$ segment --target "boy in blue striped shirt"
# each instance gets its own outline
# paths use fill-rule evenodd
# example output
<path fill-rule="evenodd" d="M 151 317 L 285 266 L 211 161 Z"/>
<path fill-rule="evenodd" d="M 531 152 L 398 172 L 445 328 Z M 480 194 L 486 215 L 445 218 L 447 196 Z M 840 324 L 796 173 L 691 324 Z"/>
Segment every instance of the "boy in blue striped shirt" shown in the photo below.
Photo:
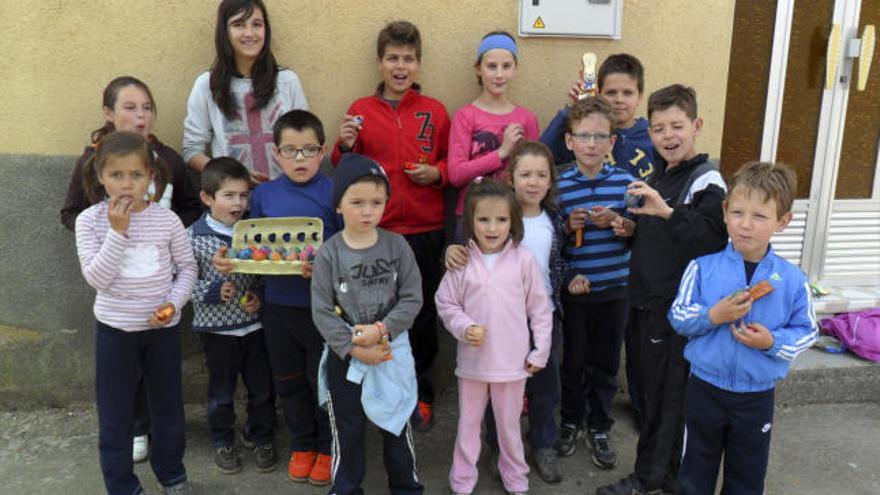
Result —
<path fill-rule="evenodd" d="M 555 447 L 560 456 L 567 456 L 574 453 L 586 412 L 587 441 L 592 451 L 592 461 L 598 468 L 609 469 L 616 464 L 616 454 L 610 443 L 609 431 L 614 421 L 611 416 L 612 399 L 616 391 L 620 354 L 629 308 L 627 284 L 630 254 L 624 239 L 617 237 L 611 227 L 611 222 L 622 215 L 627 215 L 624 196 L 628 185 L 636 179 L 626 171 L 615 167 L 605 160 L 615 143 L 613 110 L 604 99 L 592 97 L 577 101 L 570 110 L 566 124 L 565 143 L 576 159 L 558 177 L 559 200 L 569 238 L 563 253 L 569 263 L 568 290 L 563 296 L 564 318 L 563 326 L 564 344 L 561 372 L 562 391 L 560 436 Z"/>

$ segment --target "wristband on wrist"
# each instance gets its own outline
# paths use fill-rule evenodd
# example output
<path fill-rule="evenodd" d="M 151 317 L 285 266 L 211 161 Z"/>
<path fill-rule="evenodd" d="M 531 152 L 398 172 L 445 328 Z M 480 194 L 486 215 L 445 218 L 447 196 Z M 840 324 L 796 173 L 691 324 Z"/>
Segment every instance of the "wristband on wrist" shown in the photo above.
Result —
<path fill-rule="evenodd" d="M 379 329 L 380 333 L 380 339 L 383 338 L 388 338 L 389 334 L 384 324 L 380 321 L 377 322 L 373 324 Z"/>

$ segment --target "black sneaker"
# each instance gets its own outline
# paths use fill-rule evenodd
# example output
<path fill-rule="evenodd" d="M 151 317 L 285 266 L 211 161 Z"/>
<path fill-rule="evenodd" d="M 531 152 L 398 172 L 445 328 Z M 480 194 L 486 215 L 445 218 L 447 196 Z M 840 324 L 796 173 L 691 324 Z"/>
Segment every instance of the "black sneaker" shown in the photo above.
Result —
<path fill-rule="evenodd" d="M 551 448 L 543 449 L 532 449 L 530 454 L 531 460 L 540 478 L 545 482 L 549 484 L 559 483 L 562 479 L 561 475 L 558 468 L 556 456 L 556 452 Z"/>
<path fill-rule="evenodd" d="M 572 455 L 576 450 L 577 440 L 583 436 L 583 430 L 577 428 L 571 425 L 563 424 L 560 430 L 558 439 L 555 445 L 555 449 L 558 455 L 562 457 L 566 457 Z"/>
<path fill-rule="evenodd" d="M 627 477 L 622 479 L 615 483 L 602 486 L 596 489 L 596 495 L 661 495 L 663 490 L 657 490 L 647 491 L 633 473 Z"/>
<path fill-rule="evenodd" d="M 616 464 L 616 454 L 610 443 L 609 433 L 596 430 L 589 430 L 585 442 L 592 452 L 592 462 L 598 467 L 602 469 L 612 469 Z"/>
<path fill-rule="evenodd" d="M 259 445 L 254 448 L 255 463 L 258 471 L 265 473 L 271 472 L 275 470 L 277 466 L 277 460 L 278 460 L 274 446 L 271 442 L 263 445 Z"/>
<path fill-rule="evenodd" d="M 219 471 L 224 474 L 234 474 L 240 472 L 242 468 L 236 447 L 230 446 L 225 446 L 217 448 L 214 460 Z"/>

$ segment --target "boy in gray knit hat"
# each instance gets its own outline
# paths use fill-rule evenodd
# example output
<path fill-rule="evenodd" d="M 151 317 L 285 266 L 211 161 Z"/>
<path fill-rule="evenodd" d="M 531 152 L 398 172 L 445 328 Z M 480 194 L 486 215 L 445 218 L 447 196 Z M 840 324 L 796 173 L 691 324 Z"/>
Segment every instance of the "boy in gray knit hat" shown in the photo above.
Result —
<path fill-rule="evenodd" d="M 366 468 L 365 449 L 366 419 L 378 425 L 383 436 L 386 469 L 391 494 L 423 494 L 416 469 L 415 456 L 408 419 L 416 406 L 417 390 L 414 363 L 408 339 L 408 331 L 422 306 L 421 277 L 410 247 L 401 235 L 378 228 L 390 192 L 387 178 L 379 165 L 362 155 L 350 153 L 343 157 L 334 175 L 333 204 L 344 220 L 344 229 L 325 242 L 317 254 L 311 287 L 313 319 L 330 350 L 325 360 L 335 468 L 331 493 L 360 493 Z"/>

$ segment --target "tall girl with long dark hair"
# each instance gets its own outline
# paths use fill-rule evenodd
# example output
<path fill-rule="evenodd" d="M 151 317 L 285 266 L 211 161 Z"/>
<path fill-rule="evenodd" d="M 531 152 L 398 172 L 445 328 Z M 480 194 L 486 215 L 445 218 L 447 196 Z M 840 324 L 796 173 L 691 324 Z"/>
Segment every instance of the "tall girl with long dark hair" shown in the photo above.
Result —
<path fill-rule="evenodd" d="M 188 101 L 186 118 L 184 123 L 183 152 L 184 159 L 195 171 L 200 171 L 211 157 L 228 156 L 235 158 L 247 167 L 255 184 L 279 176 L 282 172 L 272 156 L 272 127 L 278 117 L 293 109 L 307 109 L 307 102 L 298 76 L 291 70 L 278 65 L 271 50 L 271 30 L 268 13 L 261 0 L 224 0 L 219 4 L 215 34 L 216 57 L 210 70 L 203 73 L 196 80 Z"/>

